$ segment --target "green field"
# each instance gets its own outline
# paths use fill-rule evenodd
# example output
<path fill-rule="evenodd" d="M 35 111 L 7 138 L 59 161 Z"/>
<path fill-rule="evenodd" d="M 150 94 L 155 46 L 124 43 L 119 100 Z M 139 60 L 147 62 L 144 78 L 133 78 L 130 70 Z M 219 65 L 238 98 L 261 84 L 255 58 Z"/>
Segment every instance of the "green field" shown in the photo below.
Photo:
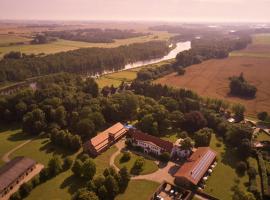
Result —
<path fill-rule="evenodd" d="M 180 138 L 178 134 L 176 133 L 172 134 L 169 134 L 162 137 L 161 138 L 161 139 L 175 143 L 173 142 L 175 142 Z"/>
<path fill-rule="evenodd" d="M 143 68 L 153 68 L 158 67 L 164 64 L 169 64 L 173 62 L 175 60 L 174 59 L 168 60 L 160 62 L 155 64 L 147 65 L 131 69 L 113 73 L 106 75 L 104 75 L 96 79 L 97 84 L 98 82 L 99 88 L 103 88 L 105 86 L 109 86 L 113 85 L 114 87 L 118 87 L 123 81 L 126 82 L 132 82 L 137 76 L 137 72 L 141 70 Z"/>
<path fill-rule="evenodd" d="M 33 45 L 29 44 L 25 45 L 19 45 L 5 46 L 8 44 L 12 41 L 16 41 L 15 38 L 10 38 L 13 36 L 6 35 L 8 36 L 1 35 L 0 40 L 2 44 L 6 44 L 4 45 L 0 45 L 0 57 L 1 57 L 5 54 L 11 51 L 19 51 L 23 53 L 30 54 L 34 53 L 35 54 L 43 53 L 48 54 L 60 52 L 65 51 L 73 50 L 81 48 L 96 47 L 108 48 L 112 48 L 117 47 L 122 45 L 126 45 L 134 43 L 140 43 L 149 41 L 154 40 L 167 40 L 173 35 L 166 32 L 154 32 L 153 35 L 142 36 L 133 38 L 117 40 L 116 39 L 114 43 L 91 43 L 75 41 L 63 40 L 60 39 L 54 42 L 49 43 L 47 44 Z M 17 38 L 18 40 L 22 40 L 27 38 Z M 1 37 L 3 37 L 2 41 Z"/>
<path fill-rule="evenodd" d="M 144 200 L 149 200 L 151 196 L 155 191 L 158 188 L 159 184 L 155 182 L 143 180 L 131 180 L 124 194 L 121 194 L 116 197 L 116 200 L 139 200 L 137 199 Z"/>
<path fill-rule="evenodd" d="M 2 125 L 0 126 L 3 128 L 0 128 L 0 139 L 1 143 L 0 148 L 0 157 L 1 157 L 6 153 L 17 146 L 18 145 L 24 142 L 31 137 L 27 136 L 29 135 L 22 134 L 21 130 L 18 125 L 11 125 L 10 127 L 6 127 Z M 0 161 L 0 165 L 4 163 L 3 162 L 1 158 Z"/>
<path fill-rule="evenodd" d="M 270 136 L 264 132 L 262 131 L 260 132 L 259 133 L 257 139 L 259 141 L 270 141 Z"/>
<path fill-rule="evenodd" d="M 212 135 L 212 137 L 210 147 L 214 149 L 218 154 L 218 163 L 209 179 L 207 180 L 206 185 L 204 192 L 208 193 L 213 196 L 220 199 L 232 199 L 232 193 L 231 188 L 236 184 L 235 180 L 238 178 L 239 182 L 238 186 L 244 191 L 248 190 L 247 189 L 245 185 L 249 182 L 248 175 L 245 174 L 242 178 L 238 176 L 235 170 L 235 166 L 238 161 L 236 157 L 234 152 L 230 149 L 226 149 L 226 148 L 223 143 L 218 141 L 215 135 Z M 222 144 L 219 148 L 216 144 L 218 143 Z"/>
<path fill-rule="evenodd" d="M 119 168 L 126 166 L 130 172 L 132 168 L 136 160 L 136 159 L 140 158 L 144 158 L 141 156 L 136 155 L 133 153 L 131 153 L 131 159 L 127 162 L 121 162 L 120 160 L 123 155 L 123 153 L 121 153 L 116 157 L 115 161 L 115 165 Z M 141 175 L 150 174 L 158 170 L 158 167 L 156 163 L 152 160 L 145 158 L 145 164 L 143 168 L 143 171 L 140 173 Z"/>

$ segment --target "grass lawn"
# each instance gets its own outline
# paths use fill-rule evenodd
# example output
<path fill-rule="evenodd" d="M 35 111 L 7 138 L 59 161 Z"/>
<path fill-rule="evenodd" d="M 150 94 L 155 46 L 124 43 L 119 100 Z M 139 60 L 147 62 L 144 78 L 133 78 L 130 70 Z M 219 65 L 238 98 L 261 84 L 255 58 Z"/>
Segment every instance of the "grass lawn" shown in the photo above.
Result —
<path fill-rule="evenodd" d="M 27 42 L 31 40 L 28 38 L 18 36 L 14 35 L 1 35 L 0 33 L 0 47 L 6 46 L 10 45 L 10 43 Z"/>
<path fill-rule="evenodd" d="M 71 169 L 67 171 L 60 174 L 54 178 L 40 185 L 32 191 L 31 191 L 30 195 L 25 199 L 30 200 L 48 200 L 46 199 L 55 200 L 67 200 L 71 199 L 71 195 L 75 192 L 82 186 L 82 182 L 72 175 Z M 75 159 L 78 153 L 71 153 L 61 148 L 57 148 L 49 143 L 49 138 L 39 138 L 34 140 L 14 153 L 11 157 L 20 156 L 27 156 L 34 159 L 40 163 L 47 164 L 49 160 L 54 154 L 58 154 L 63 158 L 66 156 L 70 156 Z M 97 175 L 102 174 L 105 168 L 109 167 L 109 158 L 117 149 L 113 145 L 109 150 L 105 152 L 101 155 L 94 159 L 97 167 Z"/>
<path fill-rule="evenodd" d="M 259 141 L 270 141 L 270 136 L 264 132 L 262 131 L 260 132 L 259 133 L 257 139 Z"/>
<path fill-rule="evenodd" d="M 0 139 L 1 143 L 0 148 L 0 157 L 1 157 L 7 152 L 14 148 L 25 141 L 30 138 L 29 136 L 22 133 L 20 127 L 17 125 L 11 125 L 8 127 L 1 125 L 0 126 Z M 0 161 L 0 165 L 2 165 L 4 163 L 1 158 Z"/>
<path fill-rule="evenodd" d="M 121 194 L 116 197 L 116 200 L 139 200 L 137 199 L 144 200 L 148 200 L 155 191 L 158 188 L 159 184 L 155 182 L 143 180 L 131 180 L 124 194 Z"/>
<path fill-rule="evenodd" d="M 141 70 L 143 68 L 153 68 L 158 67 L 164 64 L 169 64 L 173 62 L 175 60 L 173 59 L 169 60 L 168 60 L 160 62 L 155 64 L 147 65 L 144 66 L 131 69 L 113 73 L 99 77 L 96 81 L 98 83 L 99 87 L 100 88 L 104 88 L 102 87 L 114 85 L 114 87 L 118 87 L 123 81 L 126 82 L 132 82 L 137 76 L 137 72 Z"/>
<path fill-rule="evenodd" d="M 248 176 L 246 175 L 242 177 L 239 177 L 235 171 L 234 167 L 237 162 L 237 159 L 233 151 L 229 149 L 225 149 L 225 147 L 222 142 L 218 142 L 222 145 L 219 147 L 216 145 L 218 141 L 214 134 L 212 136 L 211 142 L 210 146 L 218 153 L 218 163 L 216 167 L 214 169 L 212 174 L 206 183 L 206 187 L 204 191 L 205 192 L 210 194 L 217 198 L 222 199 L 231 199 L 233 193 L 231 189 L 235 184 L 235 180 L 238 179 L 239 181 L 239 187 L 244 191 L 246 191 L 246 186 L 248 183 Z"/>
<path fill-rule="evenodd" d="M 121 168 L 125 166 L 127 167 L 129 171 L 131 170 L 134 164 L 136 159 L 141 158 L 143 157 L 141 156 L 139 156 L 133 153 L 131 153 L 131 159 L 127 162 L 121 162 L 120 160 L 123 154 L 124 153 L 121 153 L 116 157 L 115 162 L 116 166 L 119 168 Z M 140 173 L 141 175 L 150 174 L 158 170 L 158 167 L 156 163 L 152 160 L 145 158 L 145 164 L 143 168 L 143 171 Z"/>

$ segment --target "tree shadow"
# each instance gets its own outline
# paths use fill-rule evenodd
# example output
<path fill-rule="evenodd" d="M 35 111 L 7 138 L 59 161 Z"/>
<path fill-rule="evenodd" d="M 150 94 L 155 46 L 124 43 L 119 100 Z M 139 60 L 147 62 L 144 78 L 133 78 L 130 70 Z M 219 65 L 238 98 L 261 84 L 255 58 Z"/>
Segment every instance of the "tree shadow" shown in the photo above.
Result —
<path fill-rule="evenodd" d="M 74 175 L 72 175 L 70 176 L 64 180 L 60 186 L 61 189 L 63 189 L 67 188 L 69 193 L 72 195 L 81 188 L 85 186 L 84 181 L 83 181 L 79 178 Z"/>
<path fill-rule="evenodd" d="M 21 128 L 21 125 L 17 123 L 13 123 L 6 125 L 8 124 L 2 124 L 1 122 L 0 127 L 0 132 L 9 131 L 13 131 Z"/>
<path fill-rule="evenodd" d="M 30 139 L 34 138 L 32 137 L 34 136 L 21 132 L 22 131 L 18 132 L 9 136 L 8 139 L 10 141 L 17 142 L 15 141 L 20 141 Z"/>

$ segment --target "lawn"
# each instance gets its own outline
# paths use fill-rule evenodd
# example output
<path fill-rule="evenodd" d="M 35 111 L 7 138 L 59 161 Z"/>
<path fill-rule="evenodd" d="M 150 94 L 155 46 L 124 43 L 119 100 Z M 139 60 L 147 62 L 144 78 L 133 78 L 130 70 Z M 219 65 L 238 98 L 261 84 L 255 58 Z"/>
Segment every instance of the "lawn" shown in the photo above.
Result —
<path fill-rule="evenodd" d="M 144 158 L 141 156 L 139 156 L 133 153 L 131 153 L 131 159 L 127 162 L 122 162 L 120 161 L 122 156 L 123 156 L 123 153 L 121 153 L 116 157 L 115 162 L 116 166 L 119 168 L 126 166 L 130 172 L 132 168 L 136 160 L 136 159 L 140 158 Z M 152 160 L 145 158 L 145 164 L 143 168 L 143 171 L 140 173 L 141 175 L 150 174 L 158 170 L 158 167 L 156 163 Z"/>
<path fill-rule="evenodd" d="M 210 146 L 218 153 L 218 163 L 216 167 L 214 169 L 212 174 L 206 183 L 206 187 L 204 191 L 205 192 L 210 194 L 217 198 L 222 199 L 231 199 L 233 193 L 230 189 L 236 184 L 235 180 L 239 180 L 239 184 L 238 185 L 243 191 L 247 190 L 246 186 L 248 183 L 248 176 L 246 175 L 242 176 L 244 177 L 239 177 L 235 171 L 234 167 L 238 160 L 237 159 L 234 153 L 231 149 L 226 149 L 222 142 L 218 142 L 217 138 L 213 134 L 212 137 Z M 220 143 L 221 145 L 219 148 L 216 143 Z"/>
<path fill-rule="evenodd" d="M 2 125 L 0 125 L 0 139 L 1 143 L 0 150 L 0 157 L 1 157 L 7 152 L 14 148 L 25 141 L 30 138 L 29 136 L 22 133 L 20 127 L 17 125 L 9 125 L 9 127 Z M 2 159 L 0 159 L 0 165 L 4 164 L 3 163 Z"/>
<path fill-rule="evenodd" d="M 99 86 L 99 88 L 102 88 L 106 86 L 110 86 L 113 85 L 114 87 L 118 87 L 123 81 L 126 82 L 132 82 L 137 76 L 137 72 L 141 70 L 143 68 L 153 68 L 158 67 L 164 64 L 169 64 L 175 61 L 172 58 L 171 60 L 167 60 L 154 64 L 147 65 L 131 69 L 118 72 L 110 73 L 112 74 L 104 75 L 102 76 L 97 79 L 96 80 Z"/>
<path fill-rule="evenodd" d="M 162 137 L 160 138 L 167 141 L 175 143 L 173 142 L 175 142 L 180 138 L 178 134 L 176 133 L 172 133 L 174 134 L 169 134 Z"/>
<path fill-rule="evenodd" d="M 158 188 L 159 184 L 155 182 L 143 180 L 131 180 L 124 194 L 121 194 L 116 197 L 116 200 L 139 200 L 137 199 L 144 200 L 149 200 L 151 196 L 155 191 Z"/>
<path fill-rule="evenodd" d="M 67 200 L 71 199 L 71 195 L 75 193 L 79 187 L 80 188 L 82 184 L 80 180 L 73 176 L 71 170 L 66 171 L 60 174 L 54 178 L 40 185 L 32 191 L 26 199 L 29 200 L 48 200 L 46 199 L 55 200 Z M 36 139 L 20 149 L 13 154 L 12 157 L 19 156 L 27 156 L 34 159 L 40 163 L 47 164 L 49 160 L 54 154 L 58 154 L 63 158 L 66 156 L 71 156 L 75 159 L 78 153 L 73 154 L 61 148 L 57 148 L 49 143 L 49 139 L 42 137 L 37 139 Z M 97 167 L 97 171 L 96 175 L 102 174 L 105 168 L 109 167 L 109 159 L 112 154 L 116 151 L 116 147 L 113 146 L 108 150 L 101 155 L 94 159 Z"/>
<path fill-rule="evenodd" d="M 128 45 L 134 43 L 141 43 L 154 40 L 167 40 L 174 34 L 172 34 L 165 32 L 154 32 L 153 35 L 143 36 L 125 39 L 115 40 L 115 42 L 113 43 L 91 43 L 76 41 L 72 41 L 59 39 L 59 40 L 47 44 L 33 45 L 29 44 L 25 45 L 0 46 L 0 57 L 1 57 L 5 54 L 11 51 L 20 51 L 23 53 L 29 54 L 33 53 L 36 54 L 43 53 L 48 54 L 66 51 L 73 50 L 81 48 L 100 47 L 103 48 L 112 48 L 117 47 L 123 45 Z M 2 35 L 1 37 L 7 37 L 7 39 L 3 41 L 6 45 L 6 43 L 11 41 L 15 41 L 15 39 L 9 39 L 8 38 L 12 36 L 4 36 Z M 1 38 L 0 39 L 1 42 Z"/>

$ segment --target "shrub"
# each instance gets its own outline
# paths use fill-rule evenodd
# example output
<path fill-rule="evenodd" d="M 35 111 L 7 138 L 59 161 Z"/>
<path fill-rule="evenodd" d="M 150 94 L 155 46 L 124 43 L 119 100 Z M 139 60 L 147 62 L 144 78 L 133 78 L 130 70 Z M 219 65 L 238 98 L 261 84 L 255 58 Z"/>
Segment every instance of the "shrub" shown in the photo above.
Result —
<path fill-rule="evenodd" d="M 73 159 L 71 157 L 67 157 L 64 159 L 63 168 L 65 170 L 66 170 L 70 169 L 73 163 Z"/>
<path fill-rule="evenodd" d="M 143 167 L 145 163 L 145 162 L 144 158 L 138 158 L 135 162 L 131 170 L 132 173 L 138 175 L 136 174 L 140 174 L 143 170 Z"/>
<path fill-rule="evenodd" d="M 247 169 L 247 164 L 243 161 L 241 161 L 237 163 L 236 168 L 237 173 L 242 174 L 244 174 Z"/>
<path fill-rule="evenodd" d="M 20 186 L 19 191 L 22 198 L 23 196 L 23 198 L 29 195 L 29 194 L 33 188 L 32 184 L 30 183 L 32 182 L 26 182 L 28 183 L 24 183 Z"/>
<path fill-rule="evenodd" d="M 31 183 L 32 181 L 32 186 L 35 187 L 38 185 L 39 185 L 40 181 L 40 177 L 38 175 L 36 176 L 33 178 L 32 177 Z"/>
<path fill-rule="evenodd" d="M 130 160 L 131 156 L 130 152 L 124 152 L 122 158 L 121 156 L 120 162 L 126 162 Z"/>
<path fill-rule="evenodd" d="M 165 152 L 160 155 L 160 160 L 163 162 L 167 163 L 170 159 L 170 154 L 167 152 Z"/>
<path fill-rule="evenodd" d="M 18 191 L 14 193 L 10 196 L 10 200 L 21 200 L 22 199 L 19 192 Z"/>
<path fill-rule="evenodd" d="M 261 153 L 258 153 L 258 162 L 261 175 L 262 181 L 263 192 L 264 196 L 266 196 L 270 197 L 270 195 L 268 187 L 268 179 L 265 163 L 265 161 L 264 161 Z"/>

